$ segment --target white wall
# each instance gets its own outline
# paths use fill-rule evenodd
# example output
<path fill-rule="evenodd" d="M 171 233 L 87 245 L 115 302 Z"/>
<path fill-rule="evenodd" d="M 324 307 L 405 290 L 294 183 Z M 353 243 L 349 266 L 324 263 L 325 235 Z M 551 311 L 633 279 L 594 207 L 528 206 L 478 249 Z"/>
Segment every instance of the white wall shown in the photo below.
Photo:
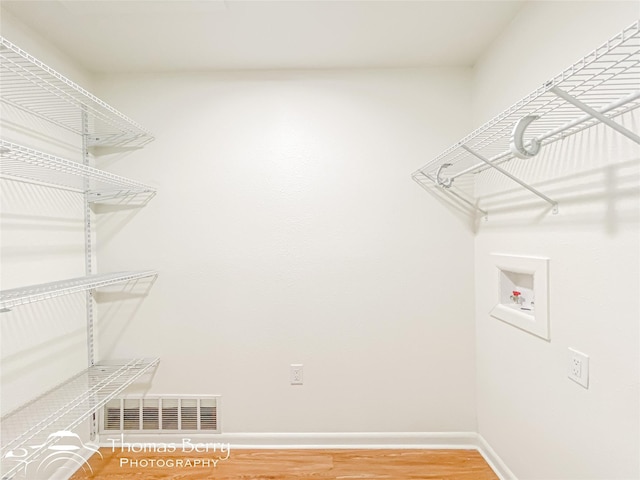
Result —
<path fill-rule="evenodd" d="M 160 192 L 144 209 L 103 212 L 99 216 L 99 254 L 101 269 L 158 268 L 161 274 L 146 299 L 134 298 L 115 307 L 101 306 L 100 350 L 103 356 L 159 355 L 162 360 L 151 390 L 160 393 L 215 393 L 224 395 L 223 429 L 227 432 L 346 432 L 475 431 L 473 293 L 473 239 L 471 231 L 411 181 L 410 171 L 469 129 L 470 79 L 468 70 L 400 70 L 394 71 L 260 72 L 205 74 L 118 76 L 100 78 L 99 91 L 154 132 L 158 138 L 140 153 L 105 156 L 100 162 L 114 171 L 153 183 Z M 289 386 L 289 363 L 304 363 L 305 386 Z"/>
<path fill-rule="evenodd" d="M 606 127 L 598 127 L 550 146 L 533 160 L 510 163 L 508 167 L 560 202 L 560 215 L 544 214 L 544 203 L 523 190 L 520 197 L 532 200 L 531 207 L 491 214 L 488 222 L 481 224 L 475 241 L 477 348 L 477 392 L 479 431 L 520 479 L 631 479 L 640 477 L 640 403 L 639 254 L 639 147 Z M 596 47 L 638 18 L 638 2 L 530 2 L 519 14 L 474 70 L 474 120 L 481 124 Z M 495 303 L 495 268 L 490 261 L 491 252 L 550 257 L 550 312 L 551 340 L 547 342 L 487 315 Z M 590 383 L 588 391 L 567 378 L 568 346 L 590 355 Z M 476 184 L 480 193 L 512 188 L 516 185 L 491 174 Z M 619 119 L 629 128 L 638 131 L 638 113 Z M 494 207 L 509 207 L 503 202 L 493 197 Z"/>
<path fill-rule="evenodd" d="M 476 398 L 479 431 L 521 479 L 638 478 L 639 366 L 638 149 L 605 128 L 598 128 L 549 149 L 537 160 L 543 169 L 517 164 L 521 174 L 550 188 L 561 201 L 560 216 L 541 215 L 536 207 L 491 216 L 474 239 L 466 225 L 410 181 L 408 173 L 470 131 L 469 104 L 476 124 L 484 122 L 638 17 L 635 2 L 531 2 L 476 67 L 471 98 L 471 75 L 461 70 L 270 72 L 102 77 L 97 93 L 156 133 L 157 140 L 141 151 L 102 156 L 100 166 L 158 186 L 160 194 L 142 209 L 125 206 L 98 209 L 100 271 L 158 267 L 161 275 L 147 296 L 128 295 L 100 303 L 100 355 L 111 358 L 157 354 L 163 359 L 151 389 L 156 392 L 223 393 L 225 432 L 418 431 L 476 430 Z M 41 191 L 3 183 L 2 288 L 83 274 L 79 198 L 55 191 L 35 202 Z M 19 403 L 18 386 L 26 396 L 74 369 L 83 347 L 82 303 L 71 297 L 55 307 L 69 324 L 50 323 L 60 337 L 47 337 L 38 321 L 52 309 L 41 305 L 16 321 L 3 314 L 2 335 L 3 408 Z M 493 302 L 491 252 L 548 256 L 551 260 L 551 342 L 545 342 L 487 316 Z M 3 13 L 3 34 L 81 82 L 81 72 L 66 58 Z M 567 346 L 591 355 L 591 385 L 587 391 L 566 379 Z M 305 364 L 305 386 L 288 386 L 288 364 Z M 2 137 L 19 141 L 31 135 L 8 121 L 3 112 Z M 51 152 L 73 157 L 73 140 L 62 137 Z M 503 188 L 490 177 L 480 188 Z M 63 351 L 70 355 L 62 364 L 54 363 Z M 626 116 L 624 123 L 637 126 L 637 117 Z M 74 340 L 77 349 L 59 342 Z M 57 371 L 49 377 L 41 367 Z"/>

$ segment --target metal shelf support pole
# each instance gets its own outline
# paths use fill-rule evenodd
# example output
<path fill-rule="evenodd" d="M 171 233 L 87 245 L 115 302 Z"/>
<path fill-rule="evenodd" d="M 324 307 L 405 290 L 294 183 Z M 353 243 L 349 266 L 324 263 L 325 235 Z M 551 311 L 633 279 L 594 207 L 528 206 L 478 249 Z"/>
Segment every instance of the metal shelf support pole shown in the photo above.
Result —
<path fill-rule="evenodd" d="M 84 184 L 84 230 L 85 238 L 85 264 L 86 276 L 93 275 L 93 258 L 92 223 L 91 199 L 89 191 L 90 187 L 89 179 L 85 177 Z M 86 299 L 87 325 L 87 344 L 88 368 L 95 366 L 94 337 L 94 299 L 92 290 L 87 290 L 85 295 Z M 87 111 L 84 108 L 81 113 L 82 135 L 82 153 L 83 165 L 90 166 L 90 155 L 88 149 L 89 123 Z M 95 410 L 91 413 L 90 424 L 90 439 L 95 440 L 97 436 L 97 416 Z M 96 405 L 96 399 L 92 395 L 89 399 L 90 405 Z"/>
<path fill-rule="evenodd" d="M 84 213 L 85 254 L 85 267 L 86 275 L 89 276 L 93 274 L 92 222 L 92 214 L 90 205 L 89 186 L 89 180 L 85 178 Z M 94 321 L 93 294 L 91 290 L 87 290 L 86 295 L 87 323 L 87 339 L 88 367 L 92 367 L 95 363 L 94 352 Z M 82 111 L 82 118 L 83 133 L 82 138 L 82 156 L 84 165 L 90 166 L 90 158 L 88 150 L 88 116 L 86 111 Z"/>
<path fill-rule="evenodd" d="M 521 180 L 502 168 L 496 165 L 480 154 L 474 151 L 462 143 L 460 147 L 476 157 L 483 162 L 509 178 L 545 201 L 552 205 L 552 210 L 553 214 L 558 214 L 558 203 L 541 192 Z"/>
<path fill-rule="evenodd" d="M 637 143 L 640 144 L 640 136 L 592 108 L 558 87 L 552 87 L 550 91 L 559 97 L 595 118 Z"/>

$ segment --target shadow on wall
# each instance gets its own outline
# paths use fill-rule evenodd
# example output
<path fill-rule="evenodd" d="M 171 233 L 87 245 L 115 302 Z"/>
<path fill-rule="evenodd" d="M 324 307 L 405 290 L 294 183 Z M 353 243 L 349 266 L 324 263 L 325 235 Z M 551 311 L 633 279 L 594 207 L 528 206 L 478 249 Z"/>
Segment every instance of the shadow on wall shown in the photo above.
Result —
<path fill-rule="evenodd" d="M 2 355 L 0 361 L 0 379 L 2 383 L 3 415 L 14 407 L 20 405 L 83 369 L 87 359 L 86 306 L 85 291 L 16 307 L 0 316 L 0 338 Z M 155 276 L 101 288 L 93 294 L 97 304 L 115 318 L 121 319 L 126 324 L 135 314 L 154 283 Z M 95 360 L 99 361 L 107 356 L 98 351 Z"/>
<path fill-rule="evenodd" d="M 43 392 L 52 388 L 82 368 L 76 366 L 86 364 L 87 355 L 84 311 L 86 312 L 84 294 L 80 293 L 36 303 L 21 306 L 0 314 L 0 337 L 2 357 L 0 361 L 1 403 L 2 415 L 6 415 L 15 408 L 36 397 Z"/>
<path fill-rule="evenodd" d="M 640 158 L 630 161 L 533 184 L 535 188 L 544 192 L 559 203 L 559 214 L 551 215 L 549 205 L 522 189 L 516 188 L 485 196 L 482 203 L 491 213 L 483 228 L 509 227 L 516 228 L 524 228 L 533 226 L 554 229 L 564 226 L 569 228 L 581 225 L 603 225 L 607 233 L 614 234 L 621 224 L 640 224 L 640 210 L 637 203 L 640 198 Z"/>
<path fill-rule="evenodd" d="M 85 326 L 86 320 L 79 320 L 86 310 L 85 306 L 84 293 L 80 293 L 51 299 L 46 302 L 39 302 L 15 307 L 11 311 L 0 314 L 2 338 L 1 376 L 3 383 L 27 374 L 36 363 L 51 361 L 51 357 L 62 355 L 75 345 L 81 348 L 86 344 Z M 43 319 L 47 320 L 43 327 Z"/>
<path fill-rule="evenodd" d="M 442 204 L 468 228 L 474 233 L 478 232 L 480 222 L 485 215 L 478 205 L 478 201 L 469 194 L 469 189 L 473 187 L 473 180 L 470 176 L 462 179 L 465 183 L 461 189 L 460 187 L 461 181 L 447 189 L 438 186 L 427 176 L 417 173 L 412 177 L 415 182 L 438 201 Z"/>
<path fill-rule="evenodd" d="M 19 179 L 14 178 L 10 179 L 3 179 L 1 196 L 2 202 L 0 213 L 7 222 L 2 224 L 3 228 L 28 228 L 28 223 L 33 222 L 39 227 L 56 229 L 83 228 L 83 211 L 82 198 L 77 193 L 54 187 L 45 187 Z"/>
<path fill-rule="evenodd" d="M 20 144 L 24 144 L 36 149 L 41 148 L 46 149 L 47 153 L 57 155 L 77 161 L 81 161 L 82 155 L 76 134 L 16 107 L 4 103 L 0 104 L 0 128 L 2 132 L 2 139 Z"/>
<path fill-rule="evenodd" d="M 145 299 L 149 293 L 158 277 L 154 276 L 130 281 L 125 284 L 116 285 L 104 288 L 95 294 L 94 298 L 100 310 L 99 320 L 97 325 L 99 330 L 112 340 L 109 347 L 103 348 L 100 352 L 101 358 L 110 358 L 119 340 L 135 320 L 137 313 L 142 306 Z M 140 352 L 133 352 L 131 356 L 135 356 Z M 110 332 L 116 332 L 115 336 L 111 336 Z M 144 352 L 148 355 L 153 352 Z"/>

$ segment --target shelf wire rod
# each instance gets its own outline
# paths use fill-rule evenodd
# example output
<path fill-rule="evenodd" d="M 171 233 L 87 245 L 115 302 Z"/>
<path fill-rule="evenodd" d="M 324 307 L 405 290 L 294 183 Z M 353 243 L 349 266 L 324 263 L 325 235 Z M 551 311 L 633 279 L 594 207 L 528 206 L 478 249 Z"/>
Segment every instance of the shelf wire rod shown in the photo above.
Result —
<path fill-rule="evenodd" d="M 27 69 L 22 65 L 6 55 L 1 58 L 6 62 L 4 66 L 20 78 L 24 79 L 32 85 L 47 92 L 55 98 L 61 99 L 64 103 L 69 103 L 79 109 L 83 106 L 82 102 L 70 95 L 66 92 L 53 84 L 44 80 L 35 73 Z M 28 92 L 24 97 L 32 100 L 37 97 L 32 96 L 33 92 Z M 24 91 L 20 83 L 17 83 L 17 87 L 18 91 Z M 43 97 L 46 103 L 50 102 L 49 98 Z"/>
<path fill-rule="evenodd" d="M 95 289 L 142 278 L 156 276 L 158 272 L 152 271 L 141 271 L 139 272 L 119 272 L 108 274 L 103 274 L 77 278 L 66 280 L 0 291 L 0 309 L 8 310 L 18 306 L 81 292 L 91 289 Z"/>
<path fill-rule="evenodd" d="M 78 135 L 80 134 L 80 130 L 72 127 L 49 116 L 38 112 L 38 111 L 27 107 L 17 102 L 11 100 L 3 96 L 4 97 L 0 97 L 0 101 L 7 104 L 12 106 L 20 110 L 28 113 L 42 120 L 44 120 L 66 130 Z"/>
<path fill-rule="evenodd" d="M 554 214 L 558 213 L 558 203 L 538 190 L 532 187 L 525 182 L 521 180 L 499 166 L 493 163 L 480 154 L 465 145 L 461 145 L 461 147 L 488 165 L 509 178 L 534 194 L 552 205 Z"/>
<path fill-rule="evenodd" d="M 75 397 L 24 432 L 13 440 L 4 444 L 1 449 L 5 451 L 18 445 L 24 444 L 32 439 L 45 428 L 70 410 L 82 403 L 87 397 L 105 388 L 112 383 L 140 361 L 137 359 L 133 359 L 100 381 L 95 385 L 78 397 Z M 5 418 L 10 416 L 11 414 L 1 419 L 5 422 Z M 78 377 L 84 375 L 83 371 Z"/>
<path fill-rule="evenodd" d="M 70 188 L 76 191 L 85 192 L 84 177 L 94 183 L 93 188 L 87 192 L 91 194 L 91 201 L 96 201 L 106 197 L 111 198 L 120 196 L 155 192 L 153 188 L 138 182 L 73 161 L 57 157 L 9 142 L 0 139 L 0 175 L 13 178 L 18 177 L 25 181 L 41 182 L 57 188 Z"/>
<path fill-rule="evenodd" d="M 81 134 L 81 125 L 78 125 L 77 112 L 85 108 L 90 114 L 93 122 L 91 144 L 121 144 L 136 141 L 136 144 L 144 144 L 153 139 L 152 135 L 135 122 L 68 79 L 22 50 L 4 38 L 0 37 L 2 68 L 1 78 L 3 90 L 2 101 L 37 116 L 68 130 Z"/>
<path fill-rule="evenodd" d="M 594 119 L 594 116 L 587 114 L 563 126 L 548 132 L 537 138 L 545 145 L 544 141 L 557 135 L 560 135 L 564 132 L 581 124 Z M 628 104 L 640 100 L 640 90 L 639 90 L 599 110 L 599 114 L 604 114 Z M 477 172 L 481 167 L 486 167 L 486 163 L 478 163 L 449 177 L 454 179 L 470 173 Z M 493 163 L 504 161 L 513 157 L 512 152 L 509 150 L 490 158 L 489 161 Z M 632 105 L 631 108 L 618 113 L 616 116 L 626 113 L 631 110 L 636 108 L 640 105 Z"/>
<path fill-rule="evenodd" d="M 563 90 L 557 87 L 553 87 L 551 90 L 554 94 L 582 110 L 592 117 L 593 117 L 640 145 L 640 137 L 638 135 L 589 106 Z"/>
<path fill-rule="evenodd" d="M 95 408 L 100 408 L 105 405 L 108 401 L 116 396 L 120 393 L 129 385 L 151 368 L 158 363 L 158 359 L 154 359 L 145 365 L 141 363 L 143 359 L 135 359 L 111 374 L 111 378 L 115 376 L 116 379 L 133 370 L 139 367 L 139 371 L 134 371 L 126 381 L 119 384 L 95 405 Z M 22 460 L 31 461 L 39 456 L 45 448 L 54 443 L 58 440 L 50 437 L 42 444 L 32 450 L 32 453 Z M 69 431 L 75 428 L 82 423 L 90 412 L 81 412 L 84 414 L 76 416 L 75 420 L 70 423 L 64 425 L 63 430 Z M 40 427 L 40 430 L 24 440 L 21 444 L 34 438 L 41 432 L 50 426 L 55 424 L 55 420 L 44 425 L 44 421 L 36 425 Z M 10 478 L 10 476 L 20 470 L 23 466 L 19 465 L 7 472 L 3 472 L 5 476 Z M 82 401 L 78 400 L 76 406 L 81 405 Z M 92 394 L 95 392 L 86 392 Z M 91 373 L 88 371 L 83 373 Z"/>
<path fill-rule="evenodd" d="M 554 130 L 548 132 L 541 136 L 539 140 L 545 140 L 561 133 L 589 120 L 595 118 L 590 113 L 574 120 L 567 124 Z M 636 101 L 640 101 L 640 90 L 638 90 L 625 97 L 617 100 L 598 111 L 601 114 L 607 113 L 612 110 L 619 108 Z M 627 113 L 625 111 L 620 113 Z"/>
<path fill-rule="evenodd" d="M 622 58 L 603 69 L 599 69 L 598 77 L 607 77 L 605 78 L 600 78 L 594 81 L 594 77 L 584 79 L 573 84 L 569 91 L 583 90 L 580 95 L 592 97 L 593 93 L 598 94 L 601 92 L 601 87 L 615 75 L 619 75 L 632 69 L 637 66 L 640 62 L 636 57 L 640 52 L 637 48 L 624 54 Z M 631 62 L 627 66 L 622 68 L 619 72 L 613 72 L 611 71 L 621 63 L 626 61 Z M 553 88 L 557 88 L 557 83 L 549 87 L 549 91 L 553 91 Z M 561 103 L 555 109 L 563 107 Z M 637 88 L 637 82 L 632 85 Z M 546 104 L 552 103 L 552 100 Z"/>
<path fill-rule="evenodd" d="M 82 394 L 76 394 L 66 399 L 65 404 L 35 424 L 31 424 L 26 430 L 22 429 L 21 434 L 11 440 L 4 443 L 2 447 L 3 451 L 21 445 L 26 445 L 26 442 L 34 440 L 47 429 L 61 423 L 66 427 L 70 425 L 76 425 L 86 419 L 86 415 L 94 408 L 101 408 L 96 404 L 87 406 L 88 410 L 78 414 L 78 422 L 64 423 L 70 420 L 64 420 L 65 416 L 71 413 L 76 409 L 84 406 L 90 396 L 94 396 L 99 394 L 103 396 L 101 402 L 107 402 L 109 397 L 113 397 L 115 391 L 121 391 L 149 369 L 158 363 L 158 359 L 138 359 L 130 360 L 126 365 L 115 365 L 105 378 L 92 370 L 108 371 L 108 366 L 98 366 L 82 372 L 60 386 L 53 389 L 19 410 L 18 415 L 23 408 L 31 406 L 44 397 L 69 384 L 85 378 L 89 381 L 99 379 L 96 384 L 82 389 Z M 2 418 L 3 423 L 9 423 L 8 418 L 17 413 L 13 413 Z"/>
<path fill-rule="evenodd" d="M 459 142 L 442 153 L 422 168 L 423 171 L 435 164 L 444 163 L 453 163 L 451 159 L 460 159 L 458 152 L 461 144 L 480 139 L 492 136 L 492 130 L 504 128 L 499 125 L 509 121 L 512 116 L 525 107 L 530 107 L 553 86 L 561 83 L 574 84 L 573 80 L 579 80 L 578 85 L 592 83 L 595 77 L 597 86 L 605 80 L 597 77 L 602 75 L 601 71 L 613 71 L 613 68 L 622 68 L 622 72 L 637 74 L 637 70 L 633 70 L 638 62 L 634 59 L 629 60 L 630 56 L 637 55 L 639 46 L 638 37 L 640 30 L 640 21 L 636 21 L 613 39 L 593 51 L 524 98 L 482 126 L 473 131 Z M 586 67 L 599 73 L 585 80 L 574 76 L 579 74 Z M 611 51 L 616 48 L 621 49 L 620 53 Z M 473 148 L 480 148 L 477 142 Z"/>
<path fill-rule="evenodd" d="M 535 115 L 540 115 L 543 119 L 546 115 L 548 118 L 553 111 L 564 108 L 563 104 L 559 103 L 553 106 L 556 98 L 551 96 L 546 102 L 543 94 L 534 101 L 541 100 L 543 104 L 532 110 L 530 114 Z M 504 126 L 498 129 L 492 134 L 486 137 L 472 146 L 476 149 L 479 149 L 494 141 L 494 139 L 503 137 L 505 133 L 510 132 L 513 127 L 512 122 L 506 122 Z M 592 85 L 589 85 L 582 94 L 589 95 L 588 93 L 606 82 L 613 74 L 608 71 L 621 62 L 617 62 L 602 70 L 601 75 L 608 72 L 609 76 L 601 79 Z M 623 71 L 627 71 L 632 68 L 638 65 L 640 61 L 631 57 L 638 54 L 640 51 L 636 50 L 625 55 L 622 61 L 631 60 L 632 63 L 626 67 Z M 572 91 L 587 84 L 587 80 L 582 80 L 569 89 Z M 549 82 L 548 92 L 552 90 L 551 82 Z M 549 110 L 543 111 L 547 106 L 550 106 Z M 549 121 L 554 121 L 552 117 Z"/>
<path fill-rule="evenodd" d="M 4 39 L 0 38 L 3 43 L 9 44 L 12 51 L 20 56 L 20 60 L 25 60 L 30 63 L 27 65 L 37 67 L 32 70 L 19 63 L 7 55 L 2 58 L 11 63 L 17 70 L 9 69 L 13 72 L 31 83 L 79 109 L 86 108 L 99 119 L 108 123 L 119 130 L 123 129 L 123 125 L 113 120 L 107 115 L 89 103 L 94 103 L 124 121 L 141 130 L 143 129 L 130 119 L 108 105 L 101 101 L 79 86 L 53 70 L 41 62 Z M 37 75 L 42 70 L 54 78 L 57 82 L 48 81 Z M 74 92 L 79 94 L 86 98 L 89 102 L 77 98 L 65 90 L 65 86 L 71 88 Z M 63 87 L 55 84 L 61 83 Z M 32 79 L 39 80 L 36 82 Z"/>

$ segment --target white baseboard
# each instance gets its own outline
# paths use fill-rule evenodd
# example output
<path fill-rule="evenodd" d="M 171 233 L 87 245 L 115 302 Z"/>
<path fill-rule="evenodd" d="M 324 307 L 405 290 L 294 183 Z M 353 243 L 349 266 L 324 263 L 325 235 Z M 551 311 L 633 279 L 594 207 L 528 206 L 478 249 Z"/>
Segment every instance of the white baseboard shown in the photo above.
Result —
<path fill-rule="evenodd" d="M 186 433 L 168 434 L 128 434 L 123 437 L 125 442 L 134 443 L 174 443 L 178 445 L 185 439 L 189 439 L 193 443 L 218 443 L 229 444 L 232 449 L 304 449 L 341 448 L 374 449 L 393 448 L 398 449 L 421 448 L 442 449 L 446 448 L 463 449 L 473 449 L 477 447 L 477 434 L 473 432 L 411 432 L 385 433 L 371 432 L 369 433 L 234 433 L 212 434 L 190 434 Z M 114 435 L 101 434 L 100 439 L 100 446 L 111 447 L 115 444 L 110 439 L 116 440 L 116 447 L 121 438 L 120 434 Z"/>
<path fill-rule="evenodd" d="M 220 444 L 229 445 L 230 449 L 383 449 L 473 449 L 478 451 L 501 480 L 517 480 L 515 476 L 482 436 L 475 432 L 397 432 L 391 433 L 381 432 L 361 433 L 244 433 L 198 434 L 179 433 L 175 434 L 128 434 L 123 436 L 103 434 L 100 437 L 100 445 L 107 448 L 118 447 L 122 442 L 134 444 L 174 444 L 178 447 L 186 439 L 191 443 Z"/>
<path fill-rule="evenodd" d="M 517 478 L 504 462 L 497 454 L 484 438 L 481 435 L 477 434 L 478 450 L 492 469 L 501 480 L 517 480 Z"/>

